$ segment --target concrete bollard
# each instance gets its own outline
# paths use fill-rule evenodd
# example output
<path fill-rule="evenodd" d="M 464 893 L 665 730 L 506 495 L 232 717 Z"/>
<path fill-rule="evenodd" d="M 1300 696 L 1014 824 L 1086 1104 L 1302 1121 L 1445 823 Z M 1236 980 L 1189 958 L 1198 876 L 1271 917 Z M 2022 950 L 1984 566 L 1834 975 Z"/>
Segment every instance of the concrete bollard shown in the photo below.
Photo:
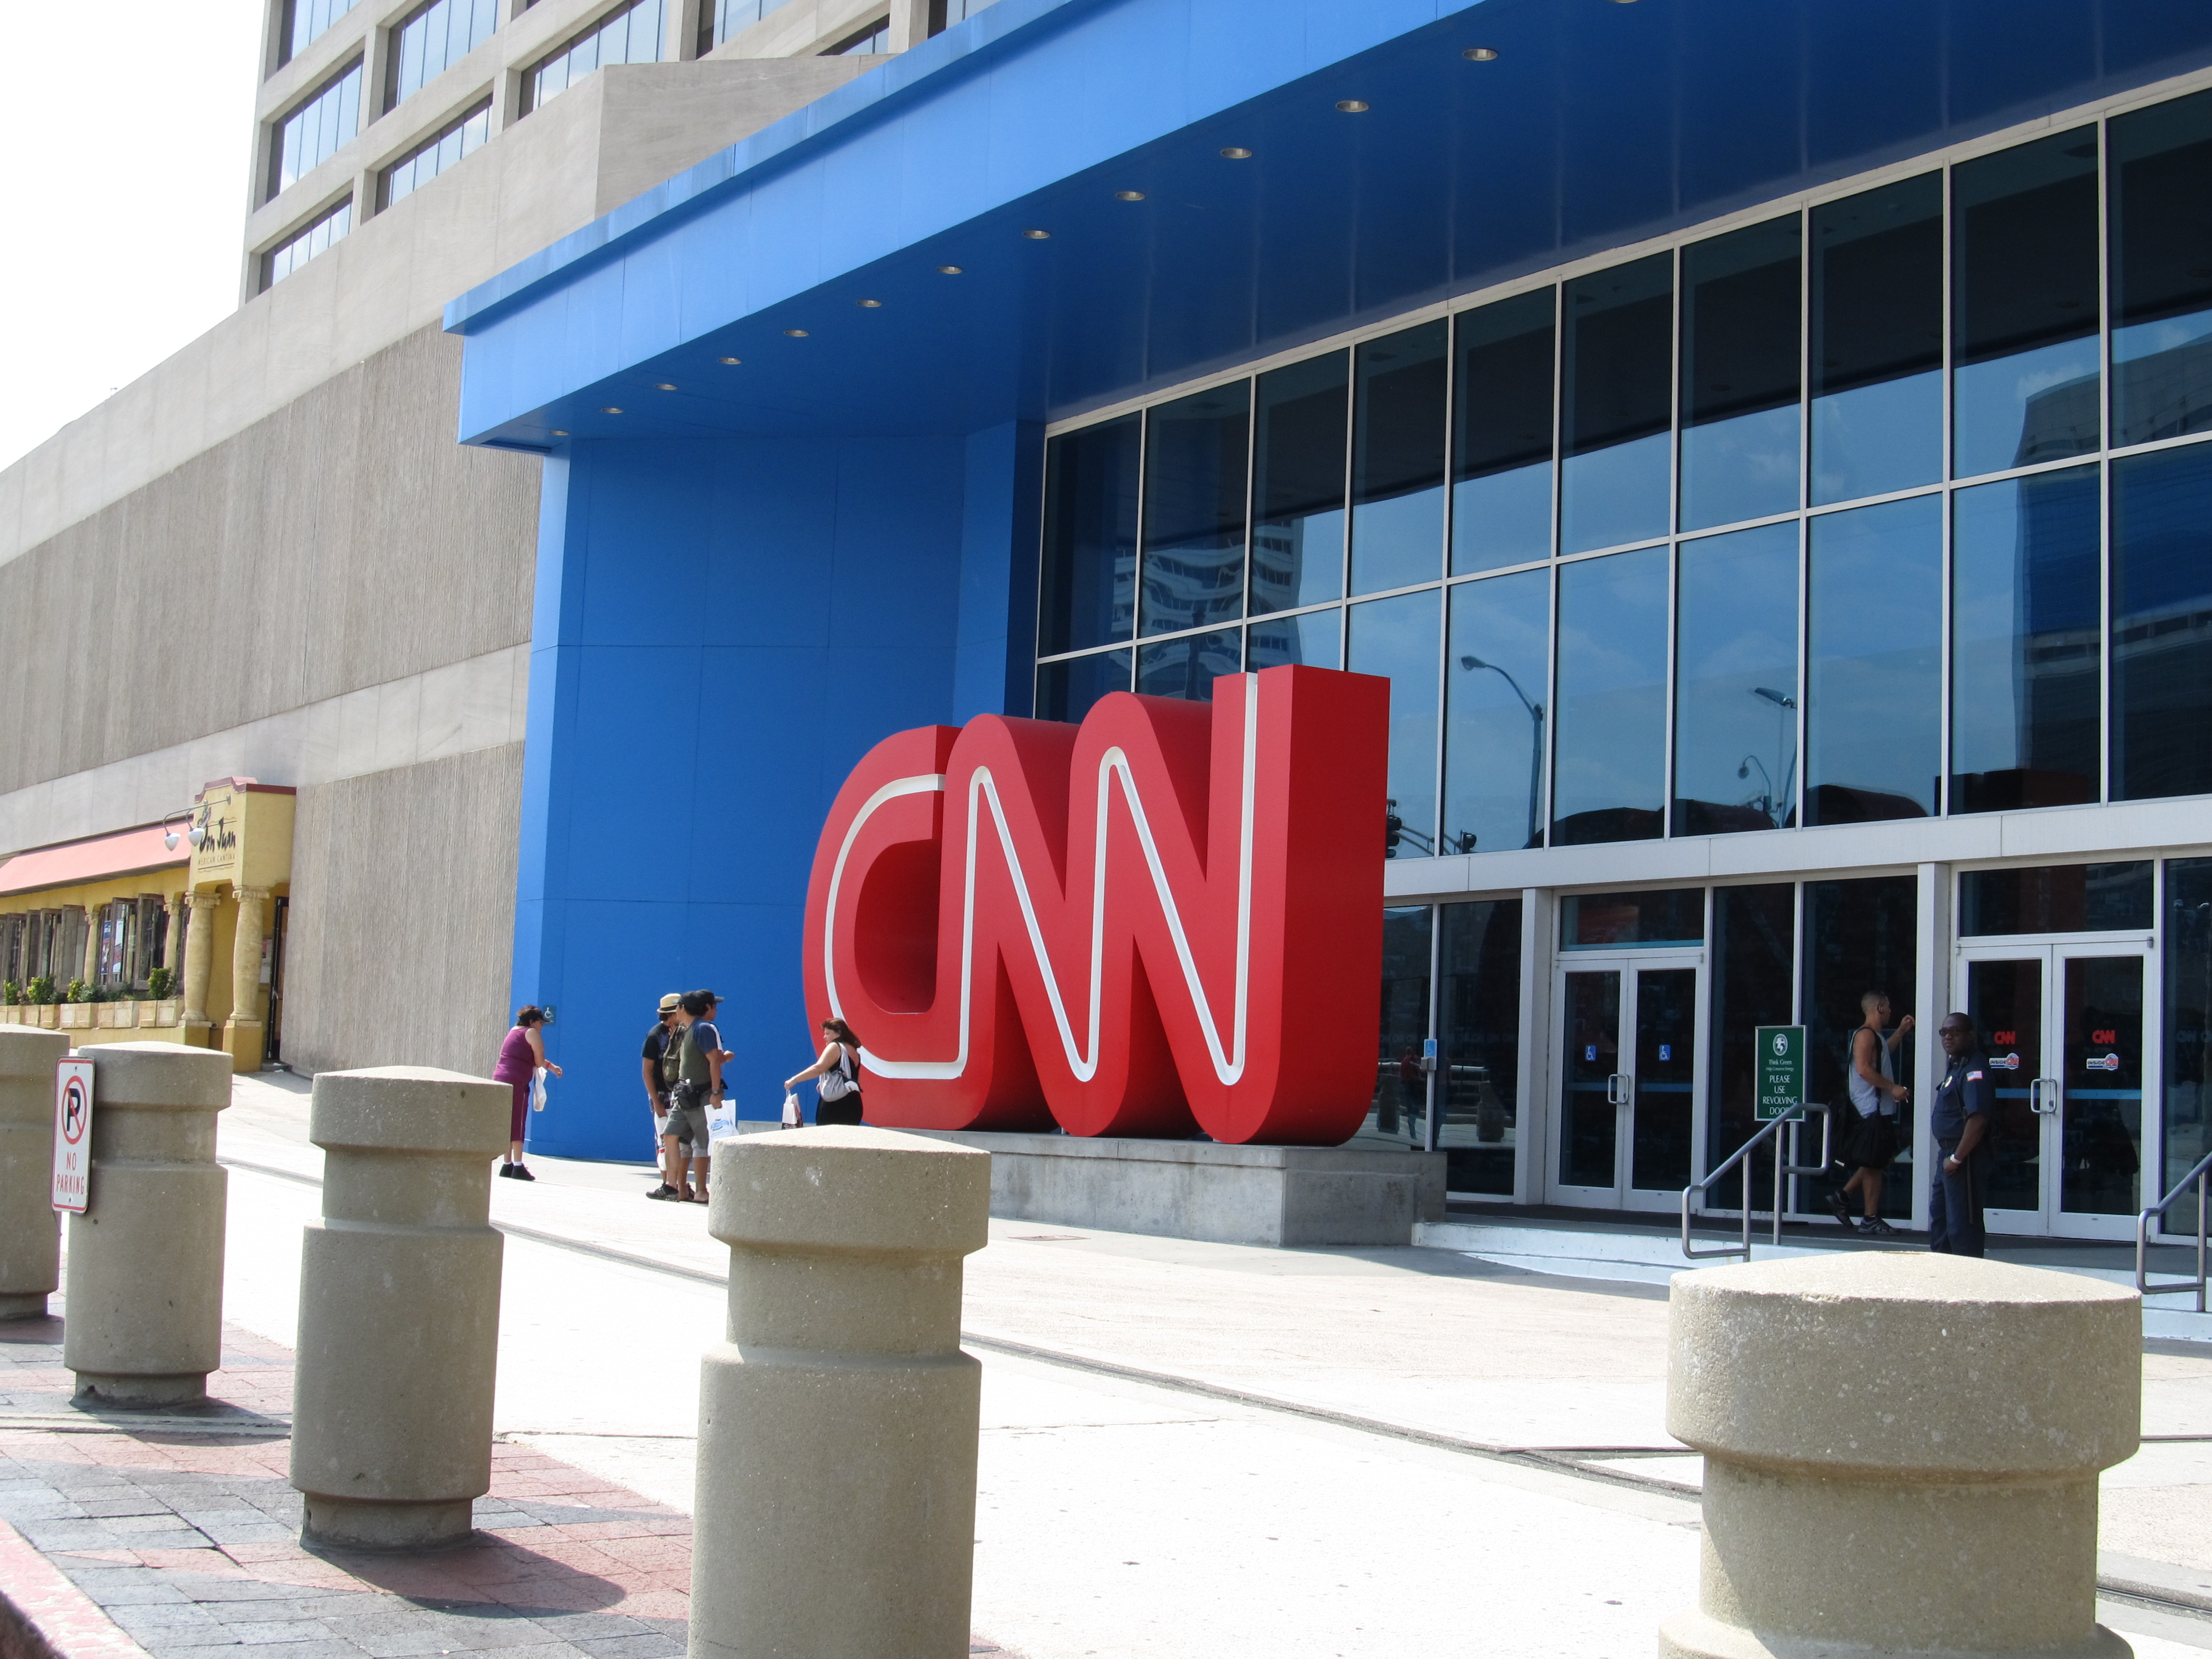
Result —
<path fill-rule="evenodd" d="M 59 1285 L 59 1230 L 52 1200 L 57 1064 L 68 1054 L 69 1041 L 62 1033 L 14 1025 L 0 1025 L 0 1320 L 43 1317 L 48 1311 L 47 1297 Z"/>
<path fill-rule="evenodd" d="M 2136 1450 L 2140 1413 L 2141 1303 L 2133 1290 L 2055 1272 L 1943 1255 L 1868 1253 L 1738 1266 L 1676 1276 L 1671 1294 L 1668 1429 L 1705 1455 L 1700 1605 L 1662 1624 L 1662 1659 L 1745 1659 L 1770 1654 L 2028 1655 L 2042 1659 L 2113 1659 L 2132 1650 L 2094 1620 L 2099 1473 Z"/>
<path fill-rule="evenodd" d="M 417 1549 L 459 1541 L 471 1534 L 473 1500 L 489 1491 L 504 1237 L 488 1223 L 491 1160 L 507 1144 L 511 1091 L 507 1085 L 428 1068 L 380 1068 L 318 1075 L 312 1093 L 310 1139 L 325 1150 L 323 1218 L 305 1229 L 290 1480 L 305 1496 L 303 1537 L 310 1542 L 352 1548 Z"/>
<path fill-rule="evenodd" d="M 204 1400 L 206 1374 L 220 1364 L 228 1174 L 215 1162 L 217 1114 L 229 1103 L 232 1071 L 226 1054 L 179 1044 L 149 1042 L 91 1046 L 80 1052 L 94 1067 L 88 1212 L 69 1218 L 64 1364 L 76 1375 L 76 1396 L 130 1407 L 176 1405 Z"/>
<path fill-rule="evenodd" d="M 981 1368 L 959 1349 L 963 1256 L 987 1243 L 990 1155 L 923 1137 L 852 1126 L 724 1139 L 716 1148 L 709 1231 L 732 1247 L 727 1341 L 708 1351 L 702 1364 L 690 1651 L 694 1659 L 764 1659 L 764 1656 L 896 1656 L 896 1659 L 952 1659 L 969 1651 Z"/>

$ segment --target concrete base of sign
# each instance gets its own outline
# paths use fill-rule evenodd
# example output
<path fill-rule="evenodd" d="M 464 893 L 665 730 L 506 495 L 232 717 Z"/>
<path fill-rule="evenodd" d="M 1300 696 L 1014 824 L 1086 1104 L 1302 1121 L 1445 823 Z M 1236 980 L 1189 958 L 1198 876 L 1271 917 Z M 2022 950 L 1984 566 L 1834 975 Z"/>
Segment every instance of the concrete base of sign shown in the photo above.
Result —
<path fill-rule="evenodd" d="M 73 1398 L 118 1407 L 149 1408 L 198 1403 L 206 1400 L 205 1372 L 161 1374 L 106 1374 L 77 1371 Z"/>
<path fill-rule="evenodd" d="M 304 1496 L 302 1537 L 307 1543 L 332 1548 L 413 1552 L 462 1544 L 473 1536 L 473 1498 L 432 1502 L 391 1502 L 347 1499 L 311 1493 Z"/>
<path fill-rule="evenodd" d="M 1769 1643 L 1749 1631 L 1725 1624 L 1696 1610 L 1682 1610 L 1665 1619 L 1659 1630 L 1658 1659 L 2133 1659 L 2135 1650 L 2124 1638 L 2099 1625 L 2086 1638 L 2057 1645 L 1990 1649 L 1913 1648 L 1908 1653 L 1893 1647 L 1830 1641 L 1805 1642 L 1801 1638 L 1778 1638 Z"/>
<path fill-rule="evenodd" d="M 45 1317 L 49 1311 L 48 1297 L 46 1293 L 0 1294 L 0 1322 Z"/>
<path fill-rule="evenodd" d="M 1445 1154 L 1376 1149 L 1234 1146 L 1206 1141 L 1075 1137 L 1063 1134 L 921 1131 L 993 1153 L 991 1212 L 995 1216 L 1126 1232 L 1272 1247 L 1410 1244 L 1414 1223 L 1443 1218 L 1446 1188 Z"/>

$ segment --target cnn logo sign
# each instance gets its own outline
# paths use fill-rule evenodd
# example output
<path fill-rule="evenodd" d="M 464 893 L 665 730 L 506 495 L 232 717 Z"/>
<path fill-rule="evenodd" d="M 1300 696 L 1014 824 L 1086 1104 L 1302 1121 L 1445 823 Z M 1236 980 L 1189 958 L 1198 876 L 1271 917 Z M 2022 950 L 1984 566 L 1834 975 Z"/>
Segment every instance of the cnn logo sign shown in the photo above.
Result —
<path fill-rule="evenodd" d="M 1291 665 L 1217 679 L 1212 705 L 1115 693 L 1097 703 L 1080 726 L 996 716 L 896 733 L 871 750 L 839 792 L 817 849 L 805 911 L 805 982 L 811 1017 L 843 1018 L 860 1036 L 868 1120 L 888 1127 L 1066 1131 L 1085 1136 L 1185 1137 L 1200 1129 L 1220 1142 L 1336 1145 L 1358 1127 L 1374 1086 L 1380 989 L 1389 684 L 1374 678 Z"/>

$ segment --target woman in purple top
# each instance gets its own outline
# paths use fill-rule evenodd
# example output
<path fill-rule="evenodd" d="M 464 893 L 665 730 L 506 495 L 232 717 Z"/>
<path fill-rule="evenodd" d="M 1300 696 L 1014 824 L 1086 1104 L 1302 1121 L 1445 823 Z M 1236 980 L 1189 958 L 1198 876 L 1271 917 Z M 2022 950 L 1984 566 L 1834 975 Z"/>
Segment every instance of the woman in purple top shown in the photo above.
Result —
<path fill-rule="evenodd" d="M 526 1124 L 535 1069 L 542 1065 L 555 1077 L 562 1076 L 562 1068 L 545 1059 L 540 1029 L 545 1018 L 543 1009 L 528 1005 L 517 1012 L 514 1026 L 506 1034 L 493 1074 L 494 1079 L 509 1083 L 513 1091 L 510 1152 L 499 1173 L 501 1176 L 532 1181 L 534 1177 L 521 1162 Z"/>

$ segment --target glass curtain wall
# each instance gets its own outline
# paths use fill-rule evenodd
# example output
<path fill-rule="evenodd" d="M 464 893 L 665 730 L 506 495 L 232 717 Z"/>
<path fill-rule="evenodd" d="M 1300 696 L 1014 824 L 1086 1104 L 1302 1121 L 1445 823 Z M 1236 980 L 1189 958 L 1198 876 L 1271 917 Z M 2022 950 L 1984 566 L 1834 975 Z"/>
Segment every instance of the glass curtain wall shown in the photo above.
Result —
<path fill-rule="evenodd" d="M 498 0 L 432 0 L 410 15 L 395 31 L 383 108 L 395 106 L 490 37 L 497 27 Z"/>
<path fill-rule="evenodd" d="M 1395 856 L 1732 833 L 2212 793 L 2212 92 L 2067 130 L 1595 269 L 1054 435 L 1048 442 L 1038 704 L 1075 716 L 1115 684 L 1205 698 L 1216 672 L 1297 662 L 1348 665 L 1393 682 L 1390 833 Z"/>

